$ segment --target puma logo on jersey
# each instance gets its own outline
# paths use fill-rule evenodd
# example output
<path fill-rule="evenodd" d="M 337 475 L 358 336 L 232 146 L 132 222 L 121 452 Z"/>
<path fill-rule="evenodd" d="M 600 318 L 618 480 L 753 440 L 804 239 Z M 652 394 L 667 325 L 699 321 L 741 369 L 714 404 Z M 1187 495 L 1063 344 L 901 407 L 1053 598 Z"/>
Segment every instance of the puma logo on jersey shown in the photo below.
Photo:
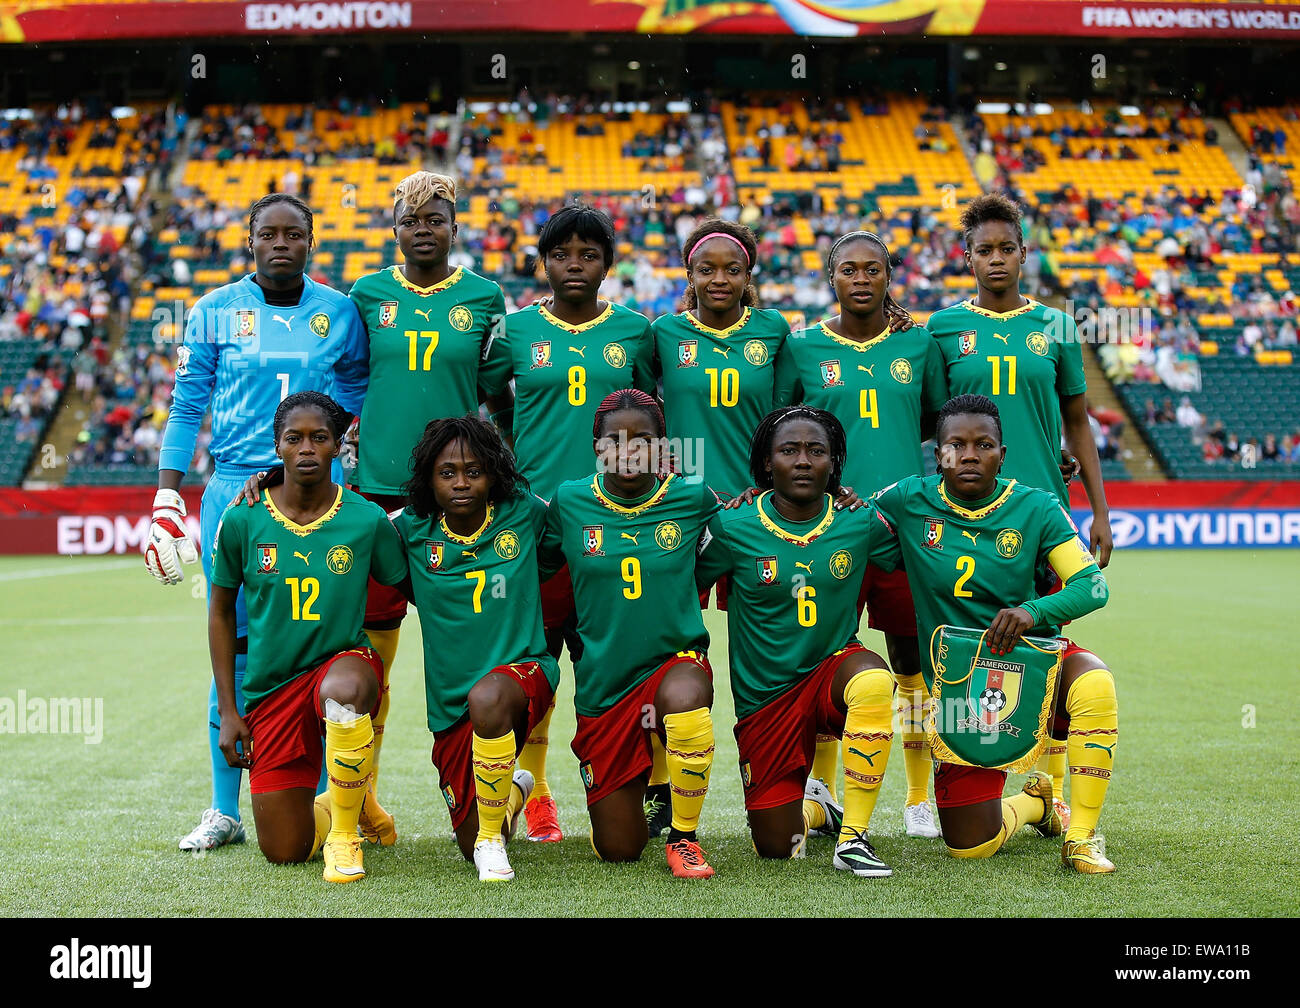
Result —
<path fill-rule="evenodd" d="M 1107 752 L 1108 756 L 1113 759 L 1113 754 L 1114 742 L 1110 747 L 1095 743 L 1089 742 L 1084 744 L 1084 748 L 1092 748 L 1101 749 Z"/>
<path fill-rule="evenodd" d="M 585 345 L 580 348 L 572 346 L 569 346 L 569 351 L 577 354 L 585 360 Z"/>
<path fill-rule="evenodd" d="M 861 365 L 858 365 L 858 369 L 867 373 L 870 377 L 874 378 L 873 371 L 874 365 L 869 367 Z"/>
<path fill-rule="evenodd" d="M 299 552 L 294 551 L 293 555 L 298 558 L 302 559 L 305 565 L 309 563 L 310 551 L 305 555 Z"/>
<path fill-rule="evenodd" d="M 431 309 L 427 310 L 413 309 L 414 313 L 423 317 L 427 321 L 425 322 L 430 322 L 430 315 Z"/>
<path fill-rule="evenodd" d="M 1010 334 L 1005 335 L 994 333 L 992 333 L 993 338 L 1001 340 L 1006 345 Z"/>
<path fill-rule="evenodd" d="M 638 545 L 637 538 L 639 535 L 639 531 L 635 533 L 629 533 L 625 532 L 621 533 L 621 537 L 629 540 L 633 542 L 634 546 Z"/>
<path fill-rule="evenodd" d="M 474 560 L 478 559 L 476 549 L 475 551 L 463 550 L 462 553 L 462 557 Z"/>
<path fill-rule="evenodd" d="M 807 564 L 803 562 L 796 562 L 795 565 L 797 568 L 801 568 L 811 574 L 812 570 L 811 564 Z"/>
<path fill-rule="evenodd" d="M 977 545 L 977 538 L 980 533 L 978 532 L 973 534 L 966 530 L 962 530 L 961 534 L 969 539 L 973 545 Z"/>
<path fill-rule="evenodd" d="M 495 794 L 497 790 L 497 783 L 501 780 L 501 776 L 491 781 L 490 781 L 475 773 L 475 779 L 491 789 Z"/>
<path fill-rule="evenodd" d="M 730 348 L 715 347 L 712 348 L 714 352 L 718 353 L 729 359 Z"/>
<path fill-rule="evenodd" d="M 870 766 L 874 767 L 873 757 L 883 751 L 879 749 L 869 755 L 853 747 L 849 747 L 848 752 L 856 755 L 866 760 Z"/>
<path fill-rule="evenodd" d="M 287 330 L 292 331 L 292 322 L 295 316 L 291 315 L 287 320 L 283 318 L 278 314 L 273 314 L 273 320 L 280 322 L 285 325 Z"/>

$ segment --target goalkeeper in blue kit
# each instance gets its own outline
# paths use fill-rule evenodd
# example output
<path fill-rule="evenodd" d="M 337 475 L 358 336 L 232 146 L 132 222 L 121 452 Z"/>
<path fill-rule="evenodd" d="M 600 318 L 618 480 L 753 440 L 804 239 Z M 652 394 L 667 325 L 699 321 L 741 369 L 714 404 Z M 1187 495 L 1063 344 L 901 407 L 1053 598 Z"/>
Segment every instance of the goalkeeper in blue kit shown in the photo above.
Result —
<path fill-rule="evenodd" d="M 368 376 L 368 350 L 364 326 L 348 296 L 304 276 L 313 238 L 311 208 L 291 195 L 274 193 L 260 199 L 250 210 L 248 244 L 256 272 L 201 296 L 187 315 L 183 344 L 178 349 L 173 400 L 160 452 L 158 485 L 150 534 L 144 546 L 146 569 L 163 584 L 174 585 L 184 580 L 182 563 L 194 563 L 198 553 L 184 526 L 186 508 L 178 490 L 192 457 L 203 416 L 211 406 L 213 472 L 202 497 L 200 521 L 205 583 L 210 582 L 212 554 L 221 514 L 250 475 L 276 462 L 272 423 L 278 404 L 290 394 L 311 389 L 333 396 L 349 413 L 359 414 Z M 208 718 L 213 787 L 211 805 L 195 829 L 179 841 L 181 850 L 203 850 L 246 839 L 239 812 L 241 769 L 229 766 L 218 745 L 220 720 L 214 683 L 209 695 Z M 236 607 L 236 695 L 243 715 L 241 685 L 247 661 L 248 618 L 241 590 Z"/>

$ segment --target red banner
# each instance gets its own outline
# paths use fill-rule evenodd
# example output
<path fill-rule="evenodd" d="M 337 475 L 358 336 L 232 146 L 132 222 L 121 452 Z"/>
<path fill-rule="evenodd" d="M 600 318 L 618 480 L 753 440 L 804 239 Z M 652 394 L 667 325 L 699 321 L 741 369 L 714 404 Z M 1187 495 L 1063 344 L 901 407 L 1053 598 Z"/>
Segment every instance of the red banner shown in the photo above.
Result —
<path fill-rule="evenodd" d="M 35 42 L 206 36 L 246 36 L 253 40 L 283 34 L 532 32 L 537 33 L 597 32 L 631 34 L 774 34 L 843 37 L 863 35 L 966 36 L 1042 36 L 1288 39 L 1300 37 L 1300 4 L 1086 2 L 1082 0 L 707 0 L 495 0 L 449 3 L 444 0 L 313 0 L 285 2 L 232 2 L 225 0 L 120 3 L 73 0 L 0 0 L 0 42 Z"/>
<path fill-rule="evenodd" d="M 21 554 L 93 555 L 139 553 L 148 535 L 155 487 L 91 488 L 66 487 L 42 491 L 27 491 L 0 488 L 0 555 Z M 202 488 L 184 488 L 181 493 L 186 501 L 188 530 L 197 545 L 200 531 L 198 515 Z"/>

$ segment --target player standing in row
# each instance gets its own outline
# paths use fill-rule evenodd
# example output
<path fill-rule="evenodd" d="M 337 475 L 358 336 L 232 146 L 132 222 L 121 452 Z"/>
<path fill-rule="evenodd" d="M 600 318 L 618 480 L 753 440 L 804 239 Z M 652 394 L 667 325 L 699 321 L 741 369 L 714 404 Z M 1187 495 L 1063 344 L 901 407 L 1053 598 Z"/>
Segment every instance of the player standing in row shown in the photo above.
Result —
<path fill-rule="evenodd" d="M 934 313 L 928 323 L 944 358 L 951 394 L 982 394 L 997 403 L 1008 446 L 1007 477 L 1054 493 L 1068 511 L 1069 496 L 1059 463 L 1063 430 L 1068 451 L 1077 459 L 1093 515 L 1088 544 L 1103 569 L 1108 563 L 1113 544 L 1099 458 L 1086 411 L 1082 342 L 1073 319 L 1062 312 L 1020 294 L 1020 271 L 1026 257 L 1020 207 L 1001 193 L 988 193 L 973 199 L 961 214 L 960 225 L 966 245 L 965 259 L 977 283 L 977 297 Z M 1039 766 L 1052 776 L 1058 800 L 1065 794 L 1066 746 L 1060 742 L 1050 746 Z"/>
<path fill-rule="evenodd" d="M 778 399 L 807 403 L 831 413 L 843 426 L 850 447 L 842 481 L 865 496 L 923 470 L 921 443 L 933 436 L 934 418 L 948 397 L 947 381 L 938 347 L 926 328 L 917 326 L 891 332 L 891 319 L 906 314 L 889 293 L 891 270 L 889 250 L 875 233 L 855 230 L 834 242 L 827 258 L 828 275 L 841 312 L 791 336 L 778 363 Z M 916 618 L 906 573 L 867 566 L 858 603 L 859 617 L 865 606 L 871 627 L 884 632 L 890 663 L 896 679 L 907 785 L 903 816 L 907 835 L 935 839 L 939 834 L 928 800 L 931 762 L 923 724 L 926 696 L 916 635 Z M 830 759 L 814 766 L 813 777 L 825 777 L 833 796 L 834 746 L 819 750 Z"/>
<path fill-rule="evenodd" d="M 1104 576 L 1079 540 L 1069 516 L 1052 493 L 998 476 L 1009 451 L 1004 445 L 998 409 L 989 398 L 969 394 L 954 397 L 939 414 L 936 454 L 940 475 L 908 478 L 881 493 L 872 503 L 897 538 L 892 548 L 878 553 L 881 564 L 905 563 L 914 593 L 921 639 L 929 640 L 938 626 L 989 627 L 987 641 L 995 654 L 1006 654 L 1023 635 L 1056 636 L 1062 624 L 1103 607 L 1109 595 Z M 1115 871 L 1094 837 L 1112 770 L 1118 730 L 1115 685 L 1111 672 L 1094 654 L 1067 641 L 1056 701 L 1058 729 L 1067 730 L 1072 780 L 1070 819 L 1061 853 L 1064 865 L 1083 874 Z M 942 763 L 935 770 L 935 791 L 945 843 L 955 857 L 990 857 L 1023 825 L 1032 824 L 1044 835 L 1058 835 L 1065 824 L 1054 806 L 1054 789 L 1047 774 L 1033 775 L 1021 795 L 1002 800 L 1005 771 Z M 1043 565 L 1049 566 L 1063 586 L 1057 592 L 1040 597 L 1035 578 Z M 935 672 L 927 657 L 925 672 L 932 690 Z"/>
<path fill-rule="evenodd" d="M 531 773 L 514 765 L 524 742 L 550 712 L 559 677 L 557 661 L 546 651 L 539 596 L 537 546 L 545 520 L 546 505 L 528 490 L 497 430 L 475 415 L 431 421 L 415 450 L 407 493 L 411 502 L 394 520 L 408 554 L 412 591 L 422 628 L 428 724 L 435 737 L 433 759 L 461 852 L 473 861 L 483 882 L 514 879 L 504 845 L 534 786 Z M 456 660 L 448 661 L 450 642 L 474 641 Z"/>
<path fill-rule="evenodd" d="M 323 843 L 326 881 L 345 883 L 365 877 L 357 825 L 373 760 L 372 714 L 378 704 L 380 660 L 361 628 L 369 578 L 391 585 L 404 581 L 408 569 L 400 541 L 382 509 L 330 479 L 350 415 L 331 399 L 313 391 L 287 396 L 273 415 L 273 444 L 284 465 L 284 483 L 264 491 L 257 508 L 234 504 L 224 514 L 217 533 L 212 568 L 209 637 L 219 714 L 220 749 L 232 767 L 248 769 L 259 845 L 269 861 L 279 863 L 307 861 Z M 235 681 L 236 601 L 241 589 L 247 599 L 249 648 L 242 714 Z M 322 765 L 322 719 L 327 789 L 312 805 Z"/>
<path fill-rule="evenodd" d="M 642 800 L 652 762 L 650 735 L 657 733 L 664 748 L 672 796 L 672 815 L 666 850 L 668 865 L 677 878 L 701 878 L 713 875 L 695 833 L 708 787 L 714 751 L 712 674 L 706 655 L 709 637 L 701 616 L 694 581 L 694 549 L 718 503 L 702 479 L 667 472 L 664 415 L 651 395 L 629 388 L 607 396 L 596 411 L 593 432 L 599 470 L 589 478 L 561 483 L 550 504 L 540 558 L 543 577 L 568 564 L 574 589 L 583 653 L 575 665 L 575 702 L 578 724 L 573 746 L 587 792 L 594 850 L 603 861 L 637 861 L 649 838 Z"/>
<path fill-rule="evenodd" d="M 455 182 L 449 177 L 420 170 L 402 179 L 394 190 L 393 231 L 404 263 L 358 278 L 350 293 L 368 332 L 370 389 L 360 415 L 358 462 L 353 481 L 358 492 L 392 512 L 407 503 L 402 491 L 410 477 L 410 455 L 430 419 L 476 412 L 481 401 L 479 370 L 484 347 L 505 313 L 504 297 L 497 284 L 462 267 L 451 268 L 447 259 L 457 234 Z M 397 839 L 393 819 L 376 800 L 375 783 L 389 701 L 389 679 L 408 602 L 398 591 L 374 584 L 367 610 L 365 627 L 384 664 L 380 707 L 376 719 L 376 772 L 360 828 L 369 840 L 388 845 Z M 499 414 L 509 409 L 508 392 L 503 400 L 489 400 L 489 410 Z"/>
<path fill-rule="evenodd" d="M 631 387 L 654 393 L 653 347 L 649 323 L 639 312 L 599 299 L 599 288 L 614 261 L 615 231 L 608 215 L 587 206 L 571 205 L 556 212 L 544 223 L 538 238 L 538 249 L 552 293 L 549 304 L 533 306 L 507 316 L 503 333 L 491 340 L 481 377 L 486 392 L 503 395 L 513 379 L 515 399 L 513 445 L 519 469 L 535 493 L 549 502 L 561 482 L 582 477 L 592 470 L 587 440 L 592 406 L 616 390 Z M 551 711 L 547 712 L 520 754 L 520 765 L 534 775 L 535 791 L 525 810 L 528 839 L 547 842 L 563 839 L 545 772 Z M 557 659 L 567 639 L 572 660 L 581 658 L 572 588 L 567 565 L 542 586 L 542 605 L 548 652 Z"/>
<path fill-rule="evenodd" d="M 833 866 L 869 878 L 893 874 L 868 841 L 868 826 L 891 750 L 894 682 L 882 658 L 857 641 L 857 602 L 873 535 L 886 535 L 874 511 L 837 511 L 834 501 L 846 463 L 845 430 L 831 413 L 800 404 L 769 413 L 753 435 L 750 475 L 763 491 L 753 502 L 722 510 L 710 523 L 696 566 L 697 583 L 704 588 L 722 575 L 732 578 L 728 609 L 730 675 L 738 722 L 735 728 L 748 818 L 757 854 L 771 858 L 802 857 L 809 829 L 837 837 Z M 808 777 L 818 735 L 843 738 L 845 802 L 841 810 L 821 783 Z"/>
<path fill-rule="evenodd" d="M 144 548 L 146 568 L 162 583 L 175 585 L 183 581 L 182 562 L 193 563 L 197 553 L 184 524 L 185 506 L 178 490 L 193 456 L 201 421 L 211 405 L 213 473 L 204 491 L 200 512 L 202 562 L 206 581 L 211 582 L 212 549 L 221 515 L 250 475 L 269 466 L 275 445 L 270 423 L 278 405 L 290 395 L 307 389 L 333 393 L 348 412 L 359 412 L 366 387 L 367 361 L 365 334 L 354 307 L 343 294 L 304 275 L 314 240 L 312 210 L 296 197 L 275 192 L 258 200 L 250 210 L 247 246 L 255 265 L 254 273 L 201 296 L 187 315 L 183 344 L 178 348 L 173 399 L 159 455 L 159 473 L 150 534 Z M 178 843 L 182 850 L 202 850 L 246 839 L 239 812 L 240 768 L 229 764 L 220 749 L 218 699 L 214 682 L 209 695 L 207 720 L 212 777 L 212 799 L 198 826 Z M 234 648 L 235 703 L 242 704 L 241 686 L 248 660 L 248 618 L 242 593 L 235 599 L 236 633 Z"/>

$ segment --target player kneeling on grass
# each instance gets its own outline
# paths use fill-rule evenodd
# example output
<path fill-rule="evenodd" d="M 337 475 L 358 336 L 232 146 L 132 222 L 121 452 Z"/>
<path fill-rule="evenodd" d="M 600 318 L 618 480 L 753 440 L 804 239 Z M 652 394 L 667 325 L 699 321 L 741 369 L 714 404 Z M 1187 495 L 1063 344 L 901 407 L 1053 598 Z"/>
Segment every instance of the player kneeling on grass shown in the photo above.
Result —
<path fill-rule="evenodd" d="M 560 483 L 551 502 L 540 553 L 542 574 L 547 577 L 567 563 L 573 583 L 582 653 L 575 665 L 576 736 L 572 744 L 586 789 L 595 852 L 605 861 L 638 861 L 649 836 L 642 799 L 652 766 L 651 733 L 657 734 L 664 747 L 672 797 L 672 816 L 666 849 L 667 864 L 677 878 L 705 878 L 714 874 L 694 833 L 708 788 L 714 752 L 712 673 L 705 654 L 710 639 L 700 614 L 694 580 L 695 547 L 719 503 L 702 480 L 668 472 L 664 418 L 655 400 L 645 392 L 624 388 L 605 397 L 596 412 L 592 433 L 600 470 L 588 478 Z"/>
<path fill-rule="evenodd" d="M 846 456 L 845 429 L 831 413 L 800 404 L 776 410 L 766 416 L 753 436 L 750 455 L 751 476 L 762 491 L 751 503 L 733 502 L 711 521 L 695 570 L 701 589 L 720 576 L 730 576 L 728 615 L 731 684 L 739 722 L 736 729 L 746 809 L 757 854 L 771 858 L 802 857 L 808 830 L 838 837 L 833 866 L 866 877 L 890 876 L 892 869 L 875 854 L 866 834 L 892 745 L 893 679 L 883 659 L 857 641 L 857 604 L 873 536 L 884 545 L 890 536 L 874 512 L 837 510 L 834 505 Z M 845 808 L 836 805 L 823 782 L 808 777 L 818 736 L 843 737 Z"/>
<path fill-rule="evenodd" d="M 997 407 L 985 396 L 963 394 L 949 401 L 939 415 L 936 454 L 940 475 L 905 479 L 877 495 L 873 505 L 895 533 L 892 559 L 882 551 L 878 563 L 904 563 L 914 595 L 921 641 L 949 628 L 984 628 L 981 645 L 992 650 L 993 660 L 967 658 L 957 670 L 947 669 L 935 704 L 948 703 L 941 691 L 965 682 L 982 661 L 992 669 L 1016 665 L 999 657 L 1033 650 L 1029 643 L 1017 648 L 1023 636 L 1056 637 L 1061 624 L 1101 608 L 1108 599 L 1107 583 L 1055 495 L 997 476 L 1006 454 Z M 1068 752 L 1071 776 L 1071 817 L 1061 856 L 1066 867 L 1085 873 L 1113 872 L 1094 834 L 1110 778 L 1117 735 L 1117 706 L 1113 675 L 1094 654 L 1061 639 L 1062 661 L 1055 700 L 1058 719 L 1068 723 Z M 969 765 L 940 761 L 935 772 L 935 791 L 945 843 L 955 857 L 979 858 L 992 856 L 1021 825 L 1031 824 L 1043 835 L 1061 834 L 1061 816 L 1053 806 L 1053 786 L 1049 775 L 1035 771 L 1018 796 L 1001 798 L 1007 772 L 1000 766 Z M 1009 695 L 1022 684 L 1015 669 L 1003 673 L 1018 678 L 988 692 L 990 703 L 980 707 L 978 720 L 1001 730 Z M 1035 589 L 1035 571 L 1049 565 L 1064 587 L 1042 598 Z M 1046 737 L 1046 713 L 1052 706 L 1043 691 L 1038 698 L 1038 739 Z M 933 652 L 922 666 L 928 685 L 934 690 L 937 664 Z M 1034 698 L 1019 697 L 1022 707 Z"/>
<path fill-rule="evenodd" d="M 284 461 L 284 483 L 263 491 L 259 505 L 251 509 L 238 502 L 227 509 L 217 533 L 212 575 L 209 640 L 220 715 L 220 747 L 230 766 L 248 768 L 259 844 L 267 859 L 276 863 L 306 862 L 324 844 L 325 880 L 343 883 L 365 877 L 356 825 L 371 769 L 374 735 L 370 717 L 379 700 L 380 660 L 362 630 L 369 575 L 386 585 L 402 583 L 408 569 L 400 540 L 381 508 L 331 481 L 331 469 L 348 416 L 331 398 L 315 392 L 300 392 L 283 399 L 273 419 L 277 455 Z M 243 684 L 246 712 L 241 718 L 234 693 L 235 598 L 243 585 L 250 626 L 247 674 Z M 322 718 L 328 789 L 312 803 L 322 764 Z"/>
<path fill-rule="evenodd" d="M 407 551 L 411 576 L 410 592 L 419 612 L 423 637 L 428 725 L 435 737 L 432 756 L 462 855 L 473 860 L 482 881 L 514 879 L 504 845 L 535 785 L 532 774 L 514 766 L 525 741 L 547 714 L 559 679 L 558 665 L 547 649 L 541 611 L 537 548 L 547 509 L 515 470 L 513 458 L 493 426 L 473 415 L 430 421 L 412 454 L 412 477 L 405 490 L 411 503 L 393 520 Z"/>

